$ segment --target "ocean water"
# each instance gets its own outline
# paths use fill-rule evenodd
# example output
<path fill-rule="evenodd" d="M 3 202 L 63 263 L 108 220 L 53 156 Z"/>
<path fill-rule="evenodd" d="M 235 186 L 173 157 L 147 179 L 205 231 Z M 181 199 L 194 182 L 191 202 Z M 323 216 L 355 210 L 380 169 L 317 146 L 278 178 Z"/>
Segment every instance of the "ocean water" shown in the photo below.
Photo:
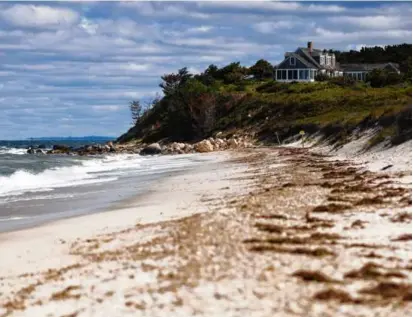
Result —
<path fill-rule="evenodd" d="M 26 141 L 0 141 L 0 232 L 16 230 L 38 225 L 50 221 L 100 211 L 107 209 L 113 204 L 145 192 L 150 186 L 161 178 L 193 167 L 205 161 L 198 156 L 192 155 L 143 157 L 136 154 L 108 154 L 90 157 L 85 157 L 62 155 L 26 154 L 28 145 L 39 145 Z M 57 143 L 73 146 L 79 146 L 92 143 L 87 141 L 71 141 L 47 142 L 43 140 L 37 143 L 45 144 L 47 148 Z"/>

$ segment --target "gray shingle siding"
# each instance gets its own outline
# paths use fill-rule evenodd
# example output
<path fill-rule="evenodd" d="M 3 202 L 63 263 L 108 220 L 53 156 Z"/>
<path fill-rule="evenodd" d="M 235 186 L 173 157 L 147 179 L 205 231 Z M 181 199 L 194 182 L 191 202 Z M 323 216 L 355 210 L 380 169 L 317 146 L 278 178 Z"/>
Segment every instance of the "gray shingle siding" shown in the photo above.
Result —
<path fill-rule="evenodd" d="M 277 68 L 280 69 L 306 69 L 315 68 L 315 67 L 304 60 L 303 61 L 302 57 L 298 56 L 295 54 L 291 54 L 291 55 L 284 60 L 284 61 L 279 64 Z M 290 65 L 290 58 L 295 58 L 296 60 L 295 67 L 294 65 Z"/>

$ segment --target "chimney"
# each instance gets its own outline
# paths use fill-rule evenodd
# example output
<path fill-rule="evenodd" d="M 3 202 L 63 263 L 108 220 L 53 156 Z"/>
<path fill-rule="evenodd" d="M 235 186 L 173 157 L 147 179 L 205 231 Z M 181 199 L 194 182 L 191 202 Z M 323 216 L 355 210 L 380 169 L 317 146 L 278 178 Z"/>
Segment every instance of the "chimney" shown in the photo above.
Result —
<path fill-rule="evenodd" d="M 307 43 L 307 47 L 309 51 L 309 53 L 312 53 L 313 45 L 312 41 L 311 41 Z"/>

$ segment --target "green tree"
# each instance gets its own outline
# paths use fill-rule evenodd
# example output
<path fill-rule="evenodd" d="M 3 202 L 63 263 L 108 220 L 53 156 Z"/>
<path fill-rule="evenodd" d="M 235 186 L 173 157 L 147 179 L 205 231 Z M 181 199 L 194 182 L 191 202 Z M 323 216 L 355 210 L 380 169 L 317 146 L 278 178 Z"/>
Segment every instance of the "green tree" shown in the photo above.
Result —
<path fill-rule="evenodd" d="M 406 62 L 412 55 L 412 44 L 408 44 L 404 43 L 399 45 L 391 45 L 383 47 L 379 46 L 371 47 L 363 47 L 358 51 L 353 50 L 346 52 L 334 51 L 337 61 L 343 64 L 350 63 L 383 63 L 392 62 L 400 64 L 400 72 L 405 73 L 408 71 Z"/>
<path fill-rule="evenodd" d="M 199 81 L 205 85 L 210 86 L 214 85 L 217 79 L 219 79 L 218 77 L 218 73 L 219 69 L 216 65 L 212 64 L 208 66 L 208 68 L 201 74 L 193 76 Z"/>
<path fill-rule="evenodd" d="M 225 84 L 236 84 L 243 80 L 248 74 L 248 70 L 247 68 L 240 65 L 240 62 L 233 62 L 222 68 L 217 71 L 216 77 L 221 80 L 223 80 Z"/>
<path fill-rule="evenodd" d="M 133 124 L 136 125 L 140 118 L 142 113 L 142 108 L 141 104 L 139 100 L 135 100 L 131 102 L 130 103 L 130 108 L 132 120 Z"/>
<path fill-rule="evenodd" d="M 212 64 L 211 65 L 210 64 L 206 70 L 205 70 L 204 74 L 208 75 L 214 78 L 215 79 L 217 79 L 217 76 L 219 69 L 216 65 Z"/>
<path fill-rule="evenodd" d="M 185 84 L 188 79 L 192 78 L 192 74 L 189 73 L 186 67 L 183 68 L 178 70 L 178 73 L 164 74 L 161 78 L 163 82 L 159 85 L 162 89 L 165 96 L 173 95 L 177 90 L 180 87 Z"/>
<path fill-rule="evenodd" d="M 254 65 L 249 68 L 250 73 L 254 76 L 255 79 L 260 80 L 268 79 L 273 77 L 273 66 L 267 61 L 263 59 L 259 59 Z"/>

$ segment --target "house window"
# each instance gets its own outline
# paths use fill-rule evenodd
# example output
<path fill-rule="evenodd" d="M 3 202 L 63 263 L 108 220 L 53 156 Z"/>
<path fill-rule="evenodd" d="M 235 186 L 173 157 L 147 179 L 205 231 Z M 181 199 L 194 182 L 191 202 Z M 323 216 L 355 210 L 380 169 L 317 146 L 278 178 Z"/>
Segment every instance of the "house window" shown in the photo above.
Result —
<path fill-rule="evenodd" d="M 326 64 L 329 65 L 331 65 L 331 56 L 327 56 L 326 59 L 327 57 L 326 62 Z"/>
<path fill-rule="evenodd" d="M 294 71 L 292 70 L 288 70 L 288 78 L 289 80 L 293 79 L 293 75 Z"/>
<path fill-rule="evenodd" d="M 291 66 L 295 66 L 296 64 L 296 59 L 293 57 L 291 57 L 290 60 L 290 64 Z"/>
<path fill-rule="evenodd" d="M 324 55 L 320 55 L 320 65 L 324 65 L 325 63 L 325 56 Z"/>
<path fill-rule="evenodd" d="M 282 80 L 286 80 L 287 72 L 286 70 L 282 70 L 281 73 L 281 78 Z"/>
<path fill-rule="evenodd" d="M 299 73 L 299 79 L 302 80 L 307 79 L 305 75 L 306 70 L 300 70 Z"/>
<path fill-rule="evenodd" d="M 313 79 L 314 80 L 317 75 L 317 71 L 315 70 L 311 70 L 311 79 Z"/>

